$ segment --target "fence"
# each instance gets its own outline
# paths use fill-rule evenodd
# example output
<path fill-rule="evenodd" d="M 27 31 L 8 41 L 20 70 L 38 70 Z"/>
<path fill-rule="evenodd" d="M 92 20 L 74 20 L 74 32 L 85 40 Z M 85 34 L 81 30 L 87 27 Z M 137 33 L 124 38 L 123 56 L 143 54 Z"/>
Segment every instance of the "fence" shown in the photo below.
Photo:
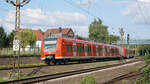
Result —
<path fill-rule="evenodd" d="M 21 48 L 20 51 L 20 55 L 40 55 L 40 48 L 39 47 L 35 47 L 33 48 Z M 13 52 L 13 48 L 0 48 L 0 56 L 5 55 L 14 55 L 16 53 Z M 17 52 L 16 52 L 17 54 L 19 53 Z"/>

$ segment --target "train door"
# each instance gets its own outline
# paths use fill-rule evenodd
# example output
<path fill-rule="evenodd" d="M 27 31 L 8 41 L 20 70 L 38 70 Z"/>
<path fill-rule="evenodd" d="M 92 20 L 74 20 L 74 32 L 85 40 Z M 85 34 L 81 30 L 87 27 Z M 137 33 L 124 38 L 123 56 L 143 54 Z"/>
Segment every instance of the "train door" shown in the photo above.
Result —
<path fill-rule="evenodd" d="M 96 45 L 92 45 L 92 56 L 96 56 Z"/>
<path fill-rule="evenodd" d="M 119 48 L 116 48 L 116 56 L 119 56 Z"/>
<path fill-rule="evenodd" d="M 111 56 L 114 56 L 114 49 L 115 48 L 111 47 Z"/>
<path fill-rule="evenodd" d="M 99 56 L 103 56 L 104 52 L 102 51 L 104 50 L 102 45 L 99 45 L 98 48 L 98 54 Z"/>
<path fill-rule="evenodd" d="M 88 56 L 88 48 L 87 44 L 84 44 L 84 50 L 85 56 Z"/>
<path fill-rule="evenodd" d="M 91 45 L 89 43 L 87 46 L 88 56 L 92 56 L 92 52 Z"/>
<path fill-rule="evenodd" d="M 66 50 L 67 48 L 66 56 L 73 56 L 73 51 L 72 44 L 74 43 L 70 42 L 66 42 Z"/>
<path fill-rule="evenodd" d="M 74 43 L 73 41 L 73 56 L 77 56 L 76 49 L 77 51 L 76 47 L 77 49 L 76 45 L 75 41 Z"/>
<path fill-rule="evenodd" d="M 107 56 L 110 56 L 110 46 L 107 46 Z"/>
<path fill-rule="evenodd" d="M 85 56 L 84 50 L 85 51 L 84 47 L 84 43 L 80 43 L 80 51 L 79 56 Z"/>
<path fill-rule="evenodd" d="M 76 43 L 76 56 L 79 56 L 80 51 L 79 53 L 80 49 L 80 44 L 78 43 Z"/>
<path fill-rule="evenodd" d="M 98 47 L 98 45 L 96 45 L 96 56 L 99 56 Z"/>
<path fill-rule="evenodd" d="M 107 46 L 104 46 L 104 56 L 108 56 Z"/>

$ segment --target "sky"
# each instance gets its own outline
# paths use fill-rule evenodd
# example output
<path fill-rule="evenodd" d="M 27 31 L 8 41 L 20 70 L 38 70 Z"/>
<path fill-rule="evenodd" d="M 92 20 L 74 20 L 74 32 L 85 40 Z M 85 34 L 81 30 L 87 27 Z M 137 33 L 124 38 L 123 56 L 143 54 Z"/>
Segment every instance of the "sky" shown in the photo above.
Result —
<path fill-rule="evenodd" d="M 130 38 L 133 39 L 150 39 L 150 32 L 149 34 L 150 28 L 150 9 L 149 11 L 150 5 L 150 0 L 31 0 L 30 3 L 29 3 L 22 8 L 21 9 L 21 28 L 41 29 L 45 31 L 50 28 L 56 28 L 60 27 L 65 28 L 72 28 L 76 34 L 81 35 L 79 36 L 87 37 L 88 35 L 88 29 L 91 22 L 95 19 L 99 18 L 103 21 L 103 25 L 104 25 L 108 26 L 108 30 L 110 34 L 120 35 L 119 32 L 119 28 L 124 28 L 125 33 L 124 37 L 126 38 L 127 34 L 130 34 Z M 0 0 L 0 26 L 4 27 L 6 32 L 9 33 L 14 29 L 15 11 L 15 7 L 14 7 L 10 4 L 6 3 L 5 0 Z"/>

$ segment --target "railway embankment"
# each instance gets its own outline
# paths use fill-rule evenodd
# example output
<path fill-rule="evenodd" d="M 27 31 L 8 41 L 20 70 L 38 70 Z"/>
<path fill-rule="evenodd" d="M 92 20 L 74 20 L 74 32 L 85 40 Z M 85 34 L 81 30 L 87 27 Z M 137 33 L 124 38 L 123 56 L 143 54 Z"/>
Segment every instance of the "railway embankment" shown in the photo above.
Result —
<path fill-rule="evenodd" d="M 94 77 L 95 77 L 96 81 L 96 84 L 102 84 L 115 78 L 131 72 L 137 71 L 138 69 L 144 66 L 144 62 L 142 61 L 138 61 L 138 62 L 127 64 L 111 68 L 104 69 L 100 70 L 87 73 L 76 75 L 65 77 L 52 80 L 42 82 L 39 84 L 80 84 L 81 80 L 86 76 L 91 75 Z M 124 83 L 119 83 L 122 84 Z"/>
<path fill-rule="evenodd" d="M 42 63 L 41 58 L 40 60 L 40 55 L 22 55 L 21 54 L 20 59 L 21 64 L 25 64 L 36 63 Z M 8 55 L 2 55 L 4 56 L 0 56 L 0 65 L 9 65 L 13 64 L 13 63 L 17 57 L 18 56 Z"/>

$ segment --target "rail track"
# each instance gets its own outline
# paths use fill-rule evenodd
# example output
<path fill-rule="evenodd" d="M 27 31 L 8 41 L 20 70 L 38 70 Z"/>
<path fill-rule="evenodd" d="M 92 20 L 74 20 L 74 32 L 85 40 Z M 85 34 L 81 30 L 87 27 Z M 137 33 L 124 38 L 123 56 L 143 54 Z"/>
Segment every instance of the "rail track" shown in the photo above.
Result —
<path fill-rule="evenodd" d="M 43 67 L 48 67 L 50 65 L 45 65 L 47 64 L 43 65 L 39 65 L 25 66 L 21 66 L 20 69 L 34 68 Z M 68 65 L 79 64 L 90 63 L 88 62 L 84 62 L 80 63 L 82 62 L 78 63 L 80 62 L 75 62 L 75 63 L 61 64 L 57 64 L 54 66 L 63 65 Z M 104 59 L 100 61 L 93 61 L 96 62 L 101 62 L 114 61 L 119 61 L 116 59 Z M 0 68 L 0 72 L 2 70 L 10 70 L 14 68 L 12 67 L 8 67 L 6 68 Z M 93 63 L 92 61 L 91 63 Z M 12 65 L 11 64 L 11 66 L 12 66 Z M 52 66 L 53 66 L 53 65 L 52 64 Z"/>
<path fill-rule="evenodd" d="M 136 72 L 131 72 L 120 76 L 110 80 L 111 81 L 108 81 L 102 84 L 117 84 L 115 83 L 124 79 L 130 78 L 135 76 L 144 75 L 142 74 L 144 73 L 140 72 L 134 71 Z"/>
<path fill-rule="evenodd" d="M 93 68 L 80 70 L 73 71 L 61 73 L 55 74 L 45 75 L 36 77 L 28 78 L 17 80 L 10 81 L 4 82 L 0 82 L 0 84 L 25 84 L 23 83 L 27 84 L 40 82 L 48 80 L 55 79 L 68 76 L 79 74 L 90 72 L 104 69 L 109 68 L 110 68 L 122 65 L 132 63 L 139 61 L 142 61 L 140 60 L 135 60 L 133 61 L 127 62 L 125 63 L 117 64 L 106 66 Z"/>

